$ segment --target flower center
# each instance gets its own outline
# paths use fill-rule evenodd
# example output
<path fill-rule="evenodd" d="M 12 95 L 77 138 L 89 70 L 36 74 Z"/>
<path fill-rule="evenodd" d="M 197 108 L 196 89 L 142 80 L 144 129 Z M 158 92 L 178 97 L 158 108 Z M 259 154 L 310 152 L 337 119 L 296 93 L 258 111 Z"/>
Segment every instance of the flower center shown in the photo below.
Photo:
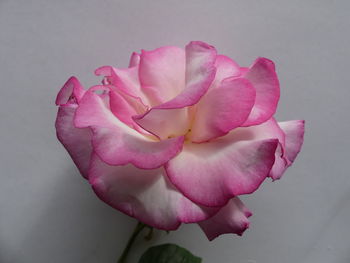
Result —
<path fill-rule="evenodd" d="M 185 135 L 185 142 L 187 142 L 191 141 L 192 130 L 190 128 L 187 133 Z"/>
<path fill-rule="evenodd" d="M 185 142 L 189 142 L 191 139 L 192 130 L 190 129 L 188 129 L 187 133 L 184 134 L 185 140 Z M 170 135 L 167 137 L 169 139 L 177 137 L 177 135 L 172 135 L 174 134 Z"/>

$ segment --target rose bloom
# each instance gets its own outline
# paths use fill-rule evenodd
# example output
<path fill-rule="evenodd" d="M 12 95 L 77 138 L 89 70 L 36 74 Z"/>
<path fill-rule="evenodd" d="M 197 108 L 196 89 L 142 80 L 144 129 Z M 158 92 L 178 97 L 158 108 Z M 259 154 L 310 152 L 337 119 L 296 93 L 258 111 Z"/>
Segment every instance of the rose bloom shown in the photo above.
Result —
<path fill-rule="evenodd" d="M 210 240 L 224 233 L 234 233 L 241 235 L 249 226 L 248 217 L 252 215 L 237 196 L 254 193 L 267 177 L 279 179 L 288 166 L 292 164 L 302 146 L 304 131 L 304 121 L 299 120 L 278 122 L 273 118 L 280 95 L 279 83 L 273 62 L 265 58 L 257 58 L 249 68 L 241 67 L 227 56 L 219 55 L 214 47 L 203 42 L 193 41 L 184 48 L 168 46 L 132 54 L 129 67 L 121 69 L 105 66 L 97 69 L 94 74 L 104 77 L 101 84 L 85 90 L 75 77 L 71 77 L 58 93 L 56 103 L 59 107 L 56 123 L 57 137 L 67 150 L 81 173 L 89 182 L 99 198 L 116 209 L 150 226 L 165 230 L 175 230 L 183 223 L 198 223 Z"/>

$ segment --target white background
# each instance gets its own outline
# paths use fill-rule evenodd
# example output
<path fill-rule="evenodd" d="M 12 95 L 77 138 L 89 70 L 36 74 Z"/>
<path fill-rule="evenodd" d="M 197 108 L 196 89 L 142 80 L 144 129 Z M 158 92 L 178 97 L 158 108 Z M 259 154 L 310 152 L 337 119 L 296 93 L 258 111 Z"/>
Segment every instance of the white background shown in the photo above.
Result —
<path fill-rule="evenodd" d="M 197 225 L 186 225 L 167 236 L 161 233 L 153 243 L 175 242 L 203 257 L 205 263 L 278 263 L 350 263 L 350 242 L 349 108 L 350 89 L 349 84 L 349 25 L 350 1 L 313 0 L 283 1 L 182 1 L 156 0 L 150 1 L 90 0 L 80 1 L 0 0 L 0 128 L 1 179 L 0 184 L 0 263 L 7 263 L 70 263 L 115 262 L 136 222 L 104 204 L 94 195 L 89 186 L 79 175 L 70 158 L 55 137 L 54 123 L 56 112 L 54 101 L 57 92 L 70 75 L 76 75 L 87 88 L 100 80 L 93 75 L 93 70 L 100 65 L 126 66 L 131 52 L 143 49 L 151 49 L 164 45 L 184 45 L 191 40 L 203 40 L 217 47 L 219 52 L 230 56 L 245 67 L 260 55 L 275 60 L 281 84 L 281 98 L 277 115 L 278 120 L 306 119 L 306 135 L 303 150 L 294 164 L 280 181 L 273 183 L 267 180 L 254 195 L 243 197 L 247 205 L 254 213 L 251 227 L 242 238 L 229 234 L 209 243 Z M 129 262 L 135 262 L 145 247 L 139 240 Z"/>

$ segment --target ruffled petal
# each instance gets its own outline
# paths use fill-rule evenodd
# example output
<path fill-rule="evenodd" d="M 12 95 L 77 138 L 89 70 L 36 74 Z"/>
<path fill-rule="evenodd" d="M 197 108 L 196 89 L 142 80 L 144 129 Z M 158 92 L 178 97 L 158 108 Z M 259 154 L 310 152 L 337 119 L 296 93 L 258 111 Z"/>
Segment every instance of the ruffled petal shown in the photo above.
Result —
<path fill-rule="evenodd" d="M 131 165 L 121 166 L 110 166 L 104 163 L 95 155 L 92 160 L 89 176 L 89 180 L 95 192 L 99 197 L 103 201 L 126 214 L 135 218 L 146 224 L 160 229 L 169 230 L 176 230 L 181 223 L 192 223 L 207 219 L 212 215 L 217 212 L 218 208 L 207 208 L 196 205 L 177 191 L 164 174 L 164 169 L 146 170 L 139 169 Z"/>
<path fill-rule="evenodd" d="M 215 48 L 202 42 L 192 42 L 186 46 L 186 87 L 181 92 L 181 93 L 169 101 L 162 104 L 151 109 L 145 114 L 134 118 L 137 123 L 146 130 L 162 139 L 174 136 L 178 136 L 187 133 L 189 125 L 188 109 L 186 107 L 196 104 L 207 91 L 215 76 L 215 69 L 214 65 L 216 56 L 216 52 Z"/>
<path fill-rule="evenodd" d="M 133 52 L 130 58 L 129 64 L 129 68 L 134 67 L 135 67 L 139 66 L 140 62 L 140 54 L 139 54 L 135 52 Z"/>
<path fill-rule="evenodd" d="M 272 61 L 265 58 L 258 58 L 245 74 L 244 72 L 243 76 L 249 80 L 253 85 L 256 90 L 256 99 L 255 104 L 247 120 L 244 124 L 244 126 L 250 126 L 260 124 L 266 121 L 272 117 L 276 110 L 280 95 L 279 83 L 275 69 L 274 63 Z"/>
<path fill-rule="evenodd" d="M 191 200 L 199 204 L 207 206 L 222 206 L 226 204 L 228 200 L 237 195 L 253 193 L 256 190 L 268 175 L 274 163 L 275 155 L 275 151 L 278 143 L 278 139 L 271 139 L 256 141 L 238 141 L 233 135 L 229 134 L 209 142 L 200 144 L 190 143 L 185 143 L 182 152 L 168 162 L 165 167 L 170 180 L 183 194 Z"/>
<path fill-rule="evenodd" d="M 280 143 L 277 149 L 276 148 L 275 158 L 275 162 L 270 172 L 269 177 L 271 177 L 273 181 L 277 180 L 281 178 L 285 171 L 288 167 L 289 163 L 288 161 L 284 156 L 284 151 Z"/>
<path fill-rule="evenodd" d="M 215 63 L 216 71 L 215 79 L 214 80 L 211 86 L 211 88 L 215 88 L 220 86 L 222 81 L 226 78 L 231 77 L 237 77 L 241 75 L 241 70 L 239 66 L 235 61 L 228 57 L 223 55 L 217 55 Z"/>
<path fill-rule="evenodd" d="M 103 161 L 111 165 L 122 165 L 131 163 L 140 168 L 147 169 L 151 169 L 159 167 L 172 158 L 181 150 L 184 139 L 183 137 L 179 137 L 167 140 L 160 141 L 150 136 L 145 136 L 121 122 L 113 114 L 106 105 L 101 97 L 95 94 L 93 90 L 88 90 L 82 99 L 76 112 L 74 122 L 76 127 L 81 128 L 91 127 L 93 134 L 92 142 L 94 150 Z"/>
<path fill-rule="evenodd" d="M 145 113 L 147 111 L 148 107 L 143 104 L 140 98 L 132 96 L 121 91 L 113 89 L 109 92 L 110 98 L 110 108 L 112 112 L 118 119 L 126 124 L 130 127 L 137 130 L 141 133 L 145 131 L 132 119 L 132 116 Z"/>
<path fill-rule="evenodd" d="M 141 83 L 145 90 L 150 86 L 157 93 L 156 97 L 159 99 L 158 104 L 172 99 L 180 93 L 185 88 L 185 66 L 186 68 L 185 52 L 182 48 L 171 46 L 166 46 L 150 51 L 143 50 L 141 54 L 139 70 L 139 75 Z"/>
<path fill-rule="evenodd" d="M 281 122 L 277 123 L 275 119 L 271 117 L 271 119 L 259 125 L 239 128 L 235 129 L 232 133 L 238 138 L 242 140 L 253 140 L 270 139 L 275 138 L 279 140 L 279 145 L 276 151 L 275 156 L 276 154 L 275 162 L 269 176 L 274 180 L 280 179 L 286 170 L 291 164 L 295 159 L 301 148 L 303 143 L 304 129 L 304 120 L 296 120 Z"/>
<path fill-rule="evenodd" d="M 90 159 L 92 150 L 91 141 L 92 135 L 90 129 L 80 129 L 75 127 L 73 121 L 74 115 L 78 106 L 78 104 L 85 93 L 85 90 L 77 78 L 72 77 L 63 85 L 56 98 L 56 105 L 60 105 L 57 115 L 55 125 L 57 137 L 58 139 L 67 150 L 83 177 L 87 178 Z"/>
<path fill-rule="evenodd" d="M 72 77 L 68 79 L 59 92 L 56 98 L 55 104 L 58 105 L 63 105 L 68 103 L 72 103 L 74 104 L 78 103 L 83 96 L 85 92 L 84 88 L 76 77 L 72 76 Z"/>
<path fill-rule="evenodd" d="M 196 111 L 191 132 L 192 132 L 190 140 L 194 142 L 203 142 L 226 134 L 233 129 L 240 126 L 247 118 L 254 104 L 255 98 L 255 90 L 248 80 L 241 78 L 236 78 L 226 78 L 221 84 L 219 88 L 211 89 L 200 101 L 196 106 Z"/>
<path fill-rule="evenodd" d="M 138 72 L 138 66 L 123 69 L 119 69 L 109 66 L 103 66 L 95 70 L 95 74 L 99 76 L 104 76 L 108 82 L 104 84 L 109 84 L 114 86 L 120 91 L 124 93 L 133 97 L 139 98 L 143 104 L 147 105 L 150 103 L 148 97 L 143 91 L 140 84 Z"/>
<path fill-rule="evenodd" d="M 186 104 L 189 106 L 194 104 L 198 102 L 200 98 L 204 95 L 213 81 L 215 77 L 216 72 L 215 63 L 217 55 L 217 52 L 215 48 L 203 42 L 197 41 L 191 41 L 186 47 L 186 88 L 174 101 L 178 100 L 182 101 L 186 99 Z"/>
<path fill-rule="evenodd" d="M 305 122 L 304 120 L 291 120 L 293 121 L 278 122 L 279 125 L 284 132 L 286 137 L 285 142 L 285 154 L 288 159 L 291 163 L 294 162 L 294 161 L 301 149 L 303 142 L 304 138 Z"/>
<path fill-rule="evenodd" d="M 277 122 L 274 118 L 272 118 L 267 121 L 259 125 L 248 127 L 240 127 L 232 131 L 231 134 L 238 140 L 256 140 L 271 139 L 275 138 L 279 140 L 279 141 L 283 146 L 284 148 L 285 140 L 285 135 L 283 131 L 280 127 Z"/>
<path fill-rule="evenodd" d="M 199 225 L 206 235 L 210 241 L 223 234 L 231 233 L 236 234 L 241 236 L 246 229 L 248 228 L 250 223 L 248 219 L 252 214 L 244 205 L 242 201 L 237 197 L 235 197 L 229 201 L 227 205 L 220 209 L 218 213 L 212 217 L 206 220 L 199 223 Z"/>
<path fill-rule="evenodd" d="M 77 104 L 67 104 L 59 107 L 55 125 L 57 134 L 57 137 L 66 149 L 70 155 L 72 159 L 78 168 L 83 177 L 87 178 L 88 174 L 88 171 L 92 149 L 91 141 L 92 135 L 91 130 L 87 128 L 82 128 L 82 129 L 74 127 L 73 120 L 75 112 L 77 108 Z"/>
<path fill-rule="evenodd" d="M 284 157 L 285 147 L 285 134 L 278 124 L 274 118 L 272 118 L 267 121 L 259 125 L 238 128 L 231 132 L 233 136 L 240 140 L 253 140 L 274 139 L 278 139 L 279 143 L 275 153 L 275 162 L 271 170 L 269 175 L 273 180 L 280 179 L 288 165 L 288 160 Z"/>

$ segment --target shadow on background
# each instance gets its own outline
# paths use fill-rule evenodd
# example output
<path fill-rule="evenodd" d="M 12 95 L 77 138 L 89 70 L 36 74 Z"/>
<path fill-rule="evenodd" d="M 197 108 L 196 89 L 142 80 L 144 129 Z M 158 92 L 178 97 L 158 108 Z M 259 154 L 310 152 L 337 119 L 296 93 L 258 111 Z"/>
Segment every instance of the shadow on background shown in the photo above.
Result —
<path fill-rule="evenodd" d="M 93 192 L 90 186 L 78 173 L 76 168 L 72 167 L 61 174 L 56 175 L 57 179 L 55 185 L 49 189 L 50 194 L 42 194 L 42 199 L 38 205 L 43 205 L 42 212 L 32 225 L 28 225 L 28 231 L 20 243 L 18 251 L 12 254 L 10 259 L 4 262 L 18 263 L 45 262 L 64 262 L 68 263 L 85 262 L 115 262 L 123 249 L 126 241 L 136 222 L 128 217 L 108 206 L 98 199 Z M 31 258 L 26 257 L 31 254 Z"/>

